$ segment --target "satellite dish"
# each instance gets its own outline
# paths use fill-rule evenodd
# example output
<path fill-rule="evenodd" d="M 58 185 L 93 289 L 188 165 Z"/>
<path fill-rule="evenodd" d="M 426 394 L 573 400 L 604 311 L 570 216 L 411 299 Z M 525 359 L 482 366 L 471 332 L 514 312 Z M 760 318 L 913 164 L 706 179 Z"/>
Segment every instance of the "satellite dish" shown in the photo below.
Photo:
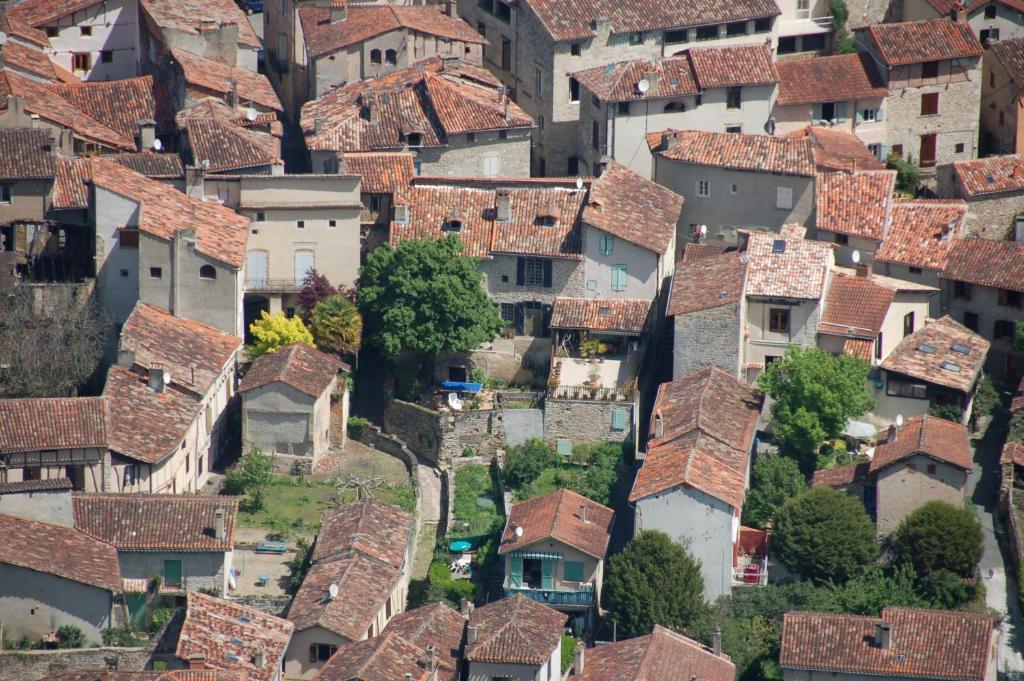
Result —
<path fill-rule="evenodd" d="M 650 88 L 650 82 L 646 79 L 641 79 L 636 86 L 638 91 L 642 94 L 644 94 L 648 92 Z"/>
<path fill-rule="evenodd" d="M 702 224 L 699 228 L 699 233 L 702 238 L 706 237 L 707 233 L 707 226 L 706 224 Z"/>
<path fill-rule="evenodd" d="M 900 414 L 896 416 L 896 425 L 901 428 L 904 423 L 904 418 L 902 414 Z"/>
<path fill-rule="evenodd" d="M 524 532 L 523 528 L 521 526 L 517 526 L 514 531 L 517 538 L 521 538 L 523 536 Z"/>
<path fill-rule="evenodd" d="M 582 190 L 583 188 L 583 182 L 582 178 L 578 177 L 576 179 L 576 186 L 577 190 Z"/>
<path fill-rule="evenodd" d="M 164 371 L 162 376 L 164 384 L 166 385 L 170 385 L 172 381 L 172 379 L 171 375 L 168 371 Z"/>
<path fill-rule="evenodd" d="M 258 115 L 257 111 L 253 107 L 249 107 L 246 113 L 246 117 L 248 121 L 255 121 Z"/>
<path fill-rule="evenodd" d="M 337 583 L 331 583 L 328 589 L 329 594 L 331 599 L 337 598 L 339 592 L 339 588 Z"/>
<path fill-rule="evenodd" d="M 859 264 L 861 260 L 861 256 L 858 250 L 854 250 L 851 255 L 851 259 L 854 264 Z"/>
<path fill-rule="evenodd" d="M 162 143 L 160 139 L 154 139 L 153 145 L 152 146 L 154 150 L 159 151 L 162 149 Z"/>
<path fill-rule="evenodd" d="M 204 159 L 201 164 L 202 168 L 207 169 L 209 169 L 211 164 L 209 160 L 210 159 Z"/>

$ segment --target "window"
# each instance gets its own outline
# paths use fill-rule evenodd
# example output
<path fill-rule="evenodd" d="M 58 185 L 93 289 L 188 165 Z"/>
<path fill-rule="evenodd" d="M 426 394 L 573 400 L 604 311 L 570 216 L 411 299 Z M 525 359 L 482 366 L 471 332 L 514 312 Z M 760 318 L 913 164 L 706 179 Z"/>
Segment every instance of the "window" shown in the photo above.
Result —
<path fill-rule="evenodd" d="M 337 221 L 333 219 L 332 219 L 328 221 L 328 228 L 336 228 L 337 226 Z"/>
<path fill-rule="evenodd" d="M 719 30 L 717 25 L 698 27 L 696 30 L 696 40 L 701 41 L 714 40 L 718 38 Z"/>
<path fill-rule="evenodd" d="M 504 22 L 509 23 L 511 16 L 511 7 L 500 0 L 495 0 L 494 5 L 494 13 L 496 17 Z"/>
<path fill-rule="evenodd" d="M 911 311 L 904 316 L 903 323 L 903 336 L 904 338 L 912 334 L 915 328 L 915 315 L 913 311 Z"/>
<path fill-rule="evenodd" d="M 123 487 L 127 488 L 135 484 L 137 471 L 135 464 L 129 464 L 125 466 L 123 474 Z"/>
<path fill-rule="evenodd" d="M 600 127 L 598 121 L 594 120 L 592 123 L 592 145 L 593 149 L 598 150 L 600 149 Z"/>
<path fill-rule="evenodd" d="M 796 36 L 787 36 L 785 37 L 780 37 L 778 43 L 777 53 L 782 55 L 787 54 L 791 54 L 796 52 Z"/>
<path fill-rule="evenodd" d="M 149 274 L 150 278 L 157 279 L 162 279 L 162 267 L 149 267 Z"/>
<path fill-rule="evenodd" d="M 688 33 L 686 29 L 677 29 L 679 30 L 667 31 L 664 34 L 664 44 L 671 44 L 684 43 L 688 41 Z"/>
<path fill-rule="evenodd" d="M 370 52 L 370 60 L 371 64 L 382 64 L 382 54 L 380 49 L 372 49 Z"/>
<path fill-rule="evenodd" d="M 515 322 L 515 305 L 512 303 L 500 303 L 499 310 L 500 316 L 503 321 L 510 324 Z"/>
<path fill-rule="evenodd" d="M 613 253 L 614 247 L 614 236 L 606 234 L 602 234 L 599 238 L 599 250 L 602 255 L 609 255 Z"/>
<path fill-rule="evenodd" d="M 627 288 L 627 266 L 623 264 L 618 265 L 613 265 L 611 268 L 611 290 L 615 292 L 624 292 Z"/>
<path fill-rule="evenodd" d="M 303 229 L 305 228 L 305 224 L 304 220 L 297 220 L 296 225 L 297 229 Z"/>
<path fill-rule="evenodd" d="M 90 53 L 74 53 L 72 57 L 72 66 L 74 71 L 87 71 L 91 70 L 92 58 Z"/>
<path fill-rule="evenodd" d="M 877 120 L 877 110 L 872 108 L 868 109 L 862 109 L 860 113 L 862 122 L 873 122 Z"/>
<path fill-rule="evenodd" d="M 119 275 L 121 278 L 125 278 L 129 277 L 129 270 L 127 269 L 120 269 L 119 271 Z"/>
<path fill-rule="evenodd" d="M 113 63 L 113 51 L 109 50 L 102 50 L 100 53 L 101 63 Z"/>
<path fill-rule="evenodd" d="M 540 131 L 544 129 L 544 118 L 542 115 L 537 117 L 537 127 Z"/>
<path fill-rule="evenodd" d="M 849 235 L 841 233 L 836 233 L 834 236 L 834 240 L 836 244 L 843 245 L 849 245 Z"/>
<path fill-rule="evenodd" d="M 643 32 L 631 32 L 628 36 L 628 41 L 630 45 L 639 45 L 643 43 Z"/>
<path fill-rule="evenodd" d="M 255 222 L 265 222 L 266 220 L 266 213 L 264 212 L 257 212 L 255 218 Z"/>
<path fill-rule="evenodd" d="M 393 49 L 388 49 L 385 53 L 385 62 L 390 65 L 397 65 L 397 52 Z"/>
<path fill-rule="evenodd" d="M 477 21 L 477 31 L 482 37 L 486 37 L 486 24 L 482 21 Z"/>
<path fill-rule="evenodd" d="M 452 219 L 454 220 L 449 220 L 442 224 L 442 228 L 444 232 L 456 234 L 461 233 L 462 227 L 461 221 Z"/>
<path fill-rule="evenodd" d="M 892 145 L 891 149 L 891 153 L 894 154 L 898 157 L 903 158 L 903 148 L 902 144 L 895 144 L 897 145 Z"/>
<path fill-rule="evenodd" d="M 746 21 L 739 21 L 726 24 L 726 36 L 739 36 L 746 35 Z"/>
<path fill-rule="evenodd" d="M 999 289 L 998 294 L 998 302 L 999 306 L 1021 308 L 1021 294 L 1017 291 L 1005 289 Z"/>
<path fill-rule="evenodd" d="M 921 95 L 921 108 L 920 115 L 937 115 L 939 111 L 939 93 L 926 93 Z"/>
<path fill-rule="evenodd" d="M 877 360 L 883 360 L 883 333 L 880 332 L 876 338 L 875 343 L 874 351 L 874 355 Z"/>
<path fill-rule="evenodd" d="M 928 464 L 927 467 L 927 473 L 931 475 L 932 475 L 936 474 L 937 470 L 937 468 L 936 464 Z"/>
<path fill-rule="evenodd" d="M 755 33 L 766 33 L 771 31 L 772 27 L 773 19 L 769 18 L 764 18 L 762 19 L 757 19 L 755 22 L 755 28 L 754 26 Z"/>
<path fill-rule="evenodd" d="M 790 326 L 790 310 L 783 308 L 770 308 L 769 313 L 769 331 L 777 333 L 788 333 Z"/>
<path fill-rule="evenodd" d="M 924 62 L 921 67 L 921 78 L 937 78 L 939 69 L 939 61 Z"/>
<path fill-rule="evenodd" d="M 92 26 L 80 26 L 80 36 L 87 37 L 92 35 Z"/>
<path fill-rule="evenodd" d="M 571 156 L 567 161 L 567 174 L 570 176 L 574 176 L 579 174 L 579 158 L 576 156 Z"/>
<path fill-rule="evenodd" d="M 738 185 L 734 183 L 732 183 L 729 187 L 729 194 L 734 196 L 738 194 Z"/>
<path fill-rule="evenodd" d="M 954 298 L 970 300 L 971 294 L 971 286 L 969 283 L 961 281 L 954 281 Z"/>
<path fill-rule="evenodd" d="M 517 258 L 517 285 L 522 286 L 542 286 L 548 288 L 552 287 L 552 261 L 540 258 L 521 258 Z"/>
<path fill-rule="evenodd" d="M 776 209 L 790 210 L 793 206 L 793 189 L 790 187 L 777 187 Z"/>
<path fill-rule="evenodd" d="M 8 204 L 12 203 L 12 198 L 11 185 L 5 184 L 0 184 L 0 203 Z"/>
<path fill-rule="evenodd" d="M 696 184 L 696 193 L 699 198 L 710 198 L 711 194 L 710 186 L 710 182 L 706 180 L 698 180 Z"/>
<path fill-rule="evenodd" d="M 916 399 L 927 399 L 927 385 L 915 382 L 910 379 L 895 375 L 889 374 L 886 389 L 886 394 L 890 396 L 895 396 Z"/>
<path fill-rule="evenodd" d="M 630 112 L 630 102 L 619 102 L 617 105 L 617 112 L 619 115 L 628 116 Z"/>
<path fill-rule="evenodd" d="M 382 207 L 382 200 L 381 196 L 377 195 L 372 195 L 369 197 L 370 205 L 370 210 L 374 212 L 379 212 Z"/>
<path fill-rule="evenodd" d="M 742 134 L 742 126 L 726 126 L 725 132 L 729 134 Z"/>
<path fill-rule="evenodd" d="M 581 43 L 572 43 L 570 46 L 570 52 L 572 56 L 581 56 Z"/>
<path fill-rule="evenodd" d="M 164 560 L 163 581 L 165 586 L 173 588 L 178 588 L 182 586 L 182 562 L 179 558 L 178 560 Z"/>
<path fill-rule="evenodd" d="M 45 29 L 47 37 L 52 38 L 59 36 L 59 28 L 50 26 Z"/>
<path fill-rule="evenodd" d="M 922 268 L 918 267 L 914 267 L 912 266 L 908 268 L 910 273 L 913 274 L 919 275 L 923 273 L 923 272 Z"/>
<path fill-rule="evenodd" d="M 301 285 L 306 278 L 308 272 L 315 269 L 315 255 L 313 251 L 309 250 L 296 250 L 293 255 L 294 267 L 294 280 L 296 284 Z"/>
<path fill-rule="evenodd" d="M 796 9 L 796 15 L 797 19 L 810 19 L 810 0 L 797 0 Z"/>
<path fill-rule="evenodd" d="M 687 109 L 685 103 L 681 102 L 668 102 L 664 107 L 663 112 L 685 112 Z"/>
<path fill-rule="evenodd" d="M 541 97 L 543 93 L 543 71 L 539 68 L 535 68 L 534 81 L 534 93 L 536 97 Z M 578 91 L 577 94 L 577 99 L 572 101 L 578 101 Z"/>
<path fill-rule="evenodd" d="M 510 70 L 511 66 L 511 43 L 509 39 L 503 37 L 501 45 L 501 68 L 504 70 Z"/>
<path fill-rule="evenodd" d="M 973 331 L 977 332 L 979 327 L 979 318 L 977 313 L 969 312 L 965 312 L 964 317 L 964 326 Z"/>
<path fill-rule="evenodd" d="M 627 411 L 624 409 L 614 409 L 612 413 L 612 420 L 611 429 L 614 431 L 625 431 L 627 426 Z"/>
<path fill-rule="evenodd" d="M 997 320 L 994 324 L 994 337 L 998 339 L 1013 339 L 1015 328 L 1013 322 L 1005 320 Z"/>
<path fill-rule="evenodd" d="M 570 102 L 579 102 L 579 82 L 575 78 L 571 77 L 569 79 L 569 84 Z"/>
<path fill-rule="evenodd" d="M 207 264 L 200 267 L 199 274 L 200 279 L 215 280 L 217 277 L 216 269 L 211 265 Z"/>
<path fill-rule="evenodd" d="M 741 108 L 742 98 L 742 87 L 729 87 L 727 90 L 727 98 L 726 109 L 737 109 Z"/>
<path fill-rule="evenodd" d="M 309 648 L 309 663 L 318 663 L 327 662 L 337 649 L 337 646 L 328 644 L 312 644 Z"/>
<path fill-rule="evenodd" d="M 471 132 L 466 134 L 466 140 L 467 144 L 472 144 L 476 143 L 476 134 Z"/>
<path fill-rule="evenodd" d="M 1000 37 L 1000 28 L 989 28 L 981 30 L 979 35 L 980 41 L 984 46 L 988 46 L 989 43 L 998 41 Z"/>

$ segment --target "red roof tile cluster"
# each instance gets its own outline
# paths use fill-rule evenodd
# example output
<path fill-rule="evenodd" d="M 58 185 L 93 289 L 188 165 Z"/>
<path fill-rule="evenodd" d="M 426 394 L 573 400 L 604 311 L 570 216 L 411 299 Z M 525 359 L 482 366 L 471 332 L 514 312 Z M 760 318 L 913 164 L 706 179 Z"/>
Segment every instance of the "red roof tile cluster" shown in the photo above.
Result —
<path fill-rule="evenodd" d="M 193 118 L 186 121 L 184 126 L 193 157 L 198 161 L 209 161 L 208 172 L 222 172 L 248 170 L 255 172 L 281 162 L 277 142 L 272 135 L 247 129 L 218 120 Z"/>
<path fill-rule="evenodd" d="M 55 177 L 56 171 L 55 156 L 49 131 L 43 129 L 27 128 L 13 128 L 11 129 L 0 129 L 0 180 L 21 179 L 51 179 Z"/>
<path fill-rule="evenodd" d="M 383 633 L 396 635 L 418 647 L 425 649 L 432 645 L 436 653 L 435 662 L 438 666 L 439 678 L 443 681 L 455 681 L 458 677 L 461 661 L 462 644 L 466 621 L 460 613 L 442 603 L 435 603 L 401 613 L 392 618 Z"/>
<path fill-rule="evenodd" d="M 421 648 L 398 635 L 385 632 L 381 635 L 363 640 L 357 640 L 340 646 L 333 656 L 323 665 L 316 675 L 317 681 L 351 681 L 397 679 L 408 681 L 430 681 L 431 675 L 427 668 L 427 653 Z"/>
<path fill-rule="evenodd" d="M 818 326 L 818 332 L 828 334 L 872 340 L 877 337 L 896 293 L 893 289 L 874 282 L 870 276 L 835 274 L 827 291 Z"/>
<path fill-rule="evenodd" d="M 549 325 L 553 328 L 574 329 L 586 329 L 591 331 L 624 333 L 639 335 L 645 328 L 651 308 L 651 300 L 613 299 L 588 299 L 557 297 L 554 302 Z"/>
<path fill-rule="evenodd" d="M 966 161 L 954 162 L 952 166 L 962 194 L 968 199 L 985 195 L 1024 190 L 1024 154 L 1010 154 Z"/>
<path fill-rule="evenodd" d="M 103 541 L 123 551 L 227 552 L 233 550 L 235 522 L 238 509 L 238 497 L 194 497 L 169 494 L 77 494 L 73 496 L 75 525 L 78 530 L 98 540 Z M 222 538 L 215 535 L 215 517 L 218 510 L 223 512 L 225 533 Z"/>
<path fill-rule="evenodd" d="M 842 488 L 852 484 L 866 481 L 869 477 L 869 469 L 870 463 L 865 462 L 828 469 L 817 470 L 813 475 L 812 486 L 826 486 L 836 488 Z"/>
<path fill-rule="evenodd" d="M 92 538 L 73 528 L 0 514 L 0 564 L 12 565 L 42 573 L 53 575 L 116 593 L 121 590 L 121 574 L 116 550 L 110 545 Z"/>
<path fill-rule="evenodd" d="M 337 375 L 338 371 L 349 367 L 334 356 L 321 352 L 302 343 L 295 343 L 278 350 L 261 356 L 254 361 L 239 386 L 238 391 L 242 393 L 279 381 L 310 397 L 317 398 L 328 388 Z"/>
<path fill-rule="evenodd" d="M 533 127 L 532 118 L 504 94 L 502 84 L 482 68 L 436 57 L 421 61 L 409 68 L 335 89 L 302 106 L 301 124 L 309 150 L 365 151 L 402 149 L 408 142 L 408 134 L 420 134 L 419 146 L 438 146 L 446 144 L 448 135 L 488 130 L 503 130 Z"/>
<path fill-rule="evenodd" d="M 184 177 L 184 168 L 180 156 L 175 153 L 160 153 L 152 151 L 144 151 L 137 153 L 121 154 L 110 157 L 110 159 L 130 169 L 151 179 L 180 179 Z"/>
<path fill-rule="evenodd" d="M 738 303 L 742 297 L 747 264 L 738 251 L 733 250 L 700 257 L 692 256 L 699 249 L 694 249 L 695 244 L 686 244 L 684 258 L 677 264 L 666 312 L 667 316 L 675 316 Z M 699 248 L 705 244 L 696 244 Z"/>
<path fill-rule="evenodd" d="M 319 563 L 332 560 L 353 553 L 363 554 L 398 569 L 404 565 L 409 541 L 413 525 L 413 515 L 397 507 L 377 500 L 370 499 L 345 504 L 324 513 L 312 555 L 312 562 Z"/>
<path fill-rule="evenodd" d="M 834 264 L 834 247 L 830 243 L 805 239 L 798 235 L 789 236 L 758 231 L 748 232 L 745 251 L 748 259 L 746 289 L 746 295 L 815 300 L 820 298 L 823 292 L 827 274 Z"/>
<path fill-rule="evenodd" d="M 902 427 L 891 427 L 885 440 L 877 445 L 869 469 L 872 474 L 912 456 L 922 454 L 968 471 L 972 470 L 972 455 L 967 428 L 964 425 L 929 415 L 923 415 L 907 419 Z"/>
<path fill-rule="evenodd" d="M 298 10 L 308 55 L 315 59 L 393 31 L 404 31 L 443 40 L 474 44 L 483 44 L 487 41 L 467 23 L 459 18 L 448 16 L 437 5 L 413 6 L 385 5 L 366 5 L 349 3 L 345 19 L 331 23 L 329 7 L 304 7 Z"/>
<path fill-rule="evenodd" d="M 56 167 L 56 174 L 53 193 L 51 199 L 51 205 L 53 209 L 87 209 L 89 205 L 89 195 L 88 184 L 91 180 L 91 161 L 87 158 L 70 159 L 63 157 L 58 157 Z"/>
<path fill-rule="evenodd" d="M 491 602 L 474 610 L 470 617 L 469 627 L 476 627 L 476 642 L 465 646 L 465 658 L 471 662 L 481 662 L 499 664 L 516 664 L 540 666 L 547 662 L 560 642 L 567 616 L 522 594 L 518 594 L 511 597 Z"/>
<path fill-rule="evenodd" d="M 16 40 L 42 48 L 48 48 L 50 44 L 45 32 L 27 23 L 16 15 L 8 12 L 6 7 L 0 7 L 0 31 L 15 39 L 8 43 L 8 48 Z M 51 5 L 53 3 L 45 3 Z"/>
<path fill-rule="evenodd" d="M 161 30 L 182 32 L 199 36 L 211 23 L 218 26 L 235 24 L 238 28 L 238 44 L 258 49 L 261 44 L 246 15 L 232 0 L 141 0 L 140 5 L 142 10 Z"/>
<path fill-rule="evenodd" d="M 143 77 L 105 81 L 56 84 L 51 86 L 52 91 L 73 104 L 76 108 L 122 135 L 125 139 L 132 140 L 139 134 L 139 121 L 145 119 L 154 120 L 157 134 L 171 133 L 174 129 L 173 110 L 169 94 L 163 83 L 149 75 Z"/>
<path fill-rule="evenodd" d="M 247 681 L 272 681 L 278 678 L 286 650 L 290 642 L 293 629 L 292 623 L 251 607 L 200 593 L 190 592 L 187 597 L 187 606 L 176 649 L 177 658 L 186 660 L 195 655 L 204 655 L 204 664 L 209 668 L 227 670 L 244 669 Z"/>
<path fill-rule="evenodd" d="M 1012 464 L 1024 466 L 1024 444 L 1016 442 L 1006 442 L 1001 452 L 1000 463 L 1003 464 L 1013 463 Z"/>
<path fill-rule="evenodd" d="M 19 42 L 8 40 L 3 49 L 6 68 L 24 72 L 22 75 L 41 78 L 48 82 L 57 81 L 57 76 L 53 64 L 45 52 L 41 49 Z"/>
<path fill-rule="evenodd" d="M 100 4 L 101 0 L 26 0 L 8 8 L 7 12 L 10 18 L 27 25 L 38 27 L 52 23 L 56 20 L 98 4 Z"/>
<path fill-rule="evenodd" d="M 874 258 L 879 261 L 932 270 L 942 270 L 946 265 L 950 250 L 966 227 L 967 205 L 964 201 L 948 200 L 896 200 L 892 207 L 890 224 Z"/>
<path fill-rule="evenodd" d="M 686 163 L 737 170 L 814 177 L 814 160 L 809 142 L 805 140 L 771 136 L 728 133 L 718 133 L 690 130 L 661 133 L 661 138 L 652 146 L 652 150 L 667 159 Z"/>
<path fill-rule="evenodd" d="M 959 611 L 922 610 L 898 607 L 885 607 L 880 618 L 807 612 L 789 612 L 784 615 L 780 660 L 782 669 L 898 677 L 915 677 L 953 681 L 983 681 L 987 676 L 994 622 L 989 616 Z M 884 649 L 875 642 L 876 624 L 891 624 L 891 645 Z"/>
<path fill-rule="evenodd" d="M 983 367 L 990 343 L 986 340 L 960 324 L 947 315 L 926 325 L 903 339 L 881 364 L 882 369 L 938 385 L 966 392 L 970 391 Z"/>
<path fill-rule="evenodd" d="M 818 173 L 815 186 L 816 229 L 881 241 L 890 218 L 896 179 L 896 171 L 882 170 L 883 171 L 833 172 Z"/>
<path fill-rule="evenodd" d="M 860 170 L 882 170 L 886 168 L 885 164 L 879 161 L 860 139 L 851 133 L 823 126 L 810 125 L 787 134 L 787 138 L 795 140 L 809 140 L 816 169 L 820 171 L 843 171 L 854 172 Z"/>
<path fill-rule="evenodd" d="M 198 252 L 238 269 L 242 267 L 249 227 L 249 219 L 226 207 L 192 198 L 165 184 L 147 178 L 116 163 L 93 158 L 91 162 L 91 179 L 93 184 L 141 204 L 137 228 L 160 239 L 171 240 L 177 231 L 195 229 Z"/>
<path fill-rule="evenodd" d="M 70 492 L 73 487 L 72 481 L 68 478 L 52 478 L 46 479 L 27 480 L 0 483 L 0 495 L 9 494 L 17 494 L 32 493 L 42 491 L 66 491 Z"/>
<path fill-rule="evenodd" d="M 683 485 L 693 487 L 738 509 L 742 507 L 746 486 L 746 479 L 750 451 L 763 404 L 763 396 L 753 388 L 739 381 L 718 367 L 707 367 L 660 386 L 655 400 L 647 459 L 637 474 L 629 499 L 635 501 Z M 658 436 L 659 424 L 662 434 Z"/>
<path fill-rule="evenodd" d="M 149 389 L 147 378 L 131 371 L 115 365 L 108 370 L 104 393 L 109 410 L 110 426 L 108 430 L 108 444 L 110 449 L 126 457 L 147 463 L 157 463 L 172 455 L 178 448 L 199 411 L 199 402 L 170 387 L 159 394 Z"/>
<path fill-rule="evenodd" d="M 411 152 L 345 152 L 343 156 L 345 171 L 362 176 L 361 192 L 373 194 L 393 194 L 410 184 L 415 173 L 414 156 Z"/>
<path fill-rule="evenodd" d="M 864 51 L 858 53 L 780 61 L 777 65 L 779 77 L 779 88 L 777 104 L 781 106 L 882 98 L 887 95 L 887 90 L 870 55 Z"/>
<path fill-rule="evenodd" d="M 197 670 L 182 669 L 163 671 L 117 671 L 105 670 L 90 670 L 59 673 L 55 676 L 47 677 L 59 681 L 249 681 L 245 669 L 227 670 L 195 669 Z"/>
<path fill-rule="evenodd" d="M 933 61 L 978 57 L 982 55 L 983 49 L 970 25 L 958 23 L 945 18 L 931 20 L 895 23 L 875 24 L 865 28 L 877 44 L 880 58 L 889 66 L 894 66 Z"/>
<path fill-rule="evenodd" d="M 180 49 L 171 49 L 172 58 L 181 66 L 185 80 L 189 86 L 194 86 L 205 93 L 226 96 L 231 92 L 234 82 L 240 104 L 245 105 L 251 103 L 272 111 L 282 111 L 283 109 L 276 93 L 265 75 L 229 65 L 217 60 L 205 58 Z"/>
<path fill-rule="evenodd" d="M 79 448 L 104 448 L 107 441 L 106 413 L 103 398 L 97 397 L 75 398 L 33 398 L 0 400 L 0 423 L 5 424 L 0 430 L 0 452 L 9 453 L 31 451 Z"/>
<path fill-rule="evenodd" d="M 512 506 L 498 549 L 499 555 L 523 549 L 535 543 L 553 539 L 602 561 L 606 553 L 614 514 L 613 510 L 567 489 L 557 491 L 516 504 Z M 517 537 L 517 528 L 524 530 L 521 535 Z"/>
<path fill-rule="evenodd" d="M 123 326 L 120 341 L 120 349 L 134 352 L 133 363 L 145 369 L 160 365 L 172 375 L 172 385 L 186 388 L 199 397 L 204 396 L 221 376 L 242 345 L 242 339 L 196 321 L 175 316 L 154 306 L 138 302 Z"/>
<path fill-rule="evenodd" d="M 683 207 L 683 197 L 662 186 L 635 173 L 622 164 L 611 161 L 599 177 L 591 182 L 589 196 L 582 217 L 587 224 L 659 254 L 666 254 L 671 248 L 674 240 L 677 223 Z"/>
<path fill-rule="evenodd" d="M 1006 40 L 992 41 L 989 46 L 991 55 L 1002 65 L 1009 76 L 1019 87 L 1024 86 L 1024 39 L 1020 38 Z M 1024 4 L 1022 4 L 1018 12 L 1024 11 Z"/>
<path fill-rule="evenodd" d="M 703 91 L 714 88 L 721 88 L 735 86 L 772 85 L 779 82 L 779 75 L 774 64 L 771 51 L 767 45 L 737 45 L 718 47 L 693 48 L 688 51 L 698 86 Z"/>
<path fill-rule="evenodd" d="M 651 634 L 586 649 L 584 655 L 583 673 L 574 672 L 570 679 L 576 681 L 694 681 L 734 681 L 736 668 L 727 655 L 717 655 L 709 648 L 694 640 L 656 624 Z"/>
<path fill-rule="evenodd" d="M 1019 242 L 999 241 L 971 238 L 957 240 L 950 250 L 945 267 L 940 276 L 945 280 L 966 282 L 977 285 L 1024 292 L 1024 244 Z"/>

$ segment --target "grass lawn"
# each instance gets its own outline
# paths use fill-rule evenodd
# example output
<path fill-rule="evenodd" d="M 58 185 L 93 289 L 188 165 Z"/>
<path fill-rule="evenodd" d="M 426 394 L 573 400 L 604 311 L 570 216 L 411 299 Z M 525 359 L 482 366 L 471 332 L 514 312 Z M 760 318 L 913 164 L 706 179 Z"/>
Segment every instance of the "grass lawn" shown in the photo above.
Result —
<path fill-rule="evenodd" d="M 501 520 L 503 516 L 498 509 L 497 489 L 491 474 L 490 467 L 483 464 L 469 464 L 458 469 L 455 474 L 455 494 L 453 506 L 454 523 L 449 533 L 451 537 L 470 537 L 486 534 L 495 522 Z"/>

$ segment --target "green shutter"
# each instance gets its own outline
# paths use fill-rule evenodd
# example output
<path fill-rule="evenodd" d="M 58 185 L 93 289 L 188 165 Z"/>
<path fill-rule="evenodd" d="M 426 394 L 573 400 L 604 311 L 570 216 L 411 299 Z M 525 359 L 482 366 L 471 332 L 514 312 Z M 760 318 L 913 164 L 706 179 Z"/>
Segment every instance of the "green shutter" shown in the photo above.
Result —
<path fill-rule="evenodd" d="M 603 255 L 609 255 L 613 253 L 614 247 L 614 237 L 610 235 L 600 235 L 600 253 Z"/>
<path fill-rule="evenodd" d="M 880 105 L 878 109 L 876 111 L 876 122 L 880 122 L 884 120 L 884 112 L 882 106 Z"/>
<path fill-rule="evenodd" d="M 554 561 L 548 559 L 542 560 L 542 589 L 549 590 L 554 588 L 553 582 L 554 576 Z"/>
<path fill-rule="evenodd" d="M 625 409 L 614 409 L 612 413 L 612 430 L 623 431 L 626 429 L 627 413 Z"/>
<path fill-rule="evenodd" d="M 842 122 L 846 120 L 847 116 L 847 102 L 837 102 L 835 105 L 835 116 L 838 121 Z"/>
<path fill-rule="evenodd" d="M 620 292 L 626 290 L 626 274 L 627 272 L 626 265 L 612 265 L 612 276 L 611 287 L 613 291 Z"/>
<path fill-rule="evenodd" d="M 583 561 L 565 561 L 563 564 L 563 580 L 573 582 L 582 582 L 584 578 L 583 575 Z"/>
<path fill-rule="evenodd" d="M 182 581 L 182 560 L 164 560 L 164 584 L 170 587 L 176 587 L 181 585 Z"/>
<path fill-rule="evenodd" d="M 512 588 L 520 588 L 522 585 L 522 559 L 517 557 L 510 558 L 511 566 L 510 584 Z"/>
<path fill-rule="evenodd" d="M 822 116 L 822 104 L 814 104 L 812 107 L 812 115 L 811 113 L 812 122 L 816 121 L 821 120 Z"/>
<path fill-rule="evenodd" d="M 863 110 L 859 109 L 856 109 L 855 114 L 855 120 L 857 124 L 864 123 Z"/>

